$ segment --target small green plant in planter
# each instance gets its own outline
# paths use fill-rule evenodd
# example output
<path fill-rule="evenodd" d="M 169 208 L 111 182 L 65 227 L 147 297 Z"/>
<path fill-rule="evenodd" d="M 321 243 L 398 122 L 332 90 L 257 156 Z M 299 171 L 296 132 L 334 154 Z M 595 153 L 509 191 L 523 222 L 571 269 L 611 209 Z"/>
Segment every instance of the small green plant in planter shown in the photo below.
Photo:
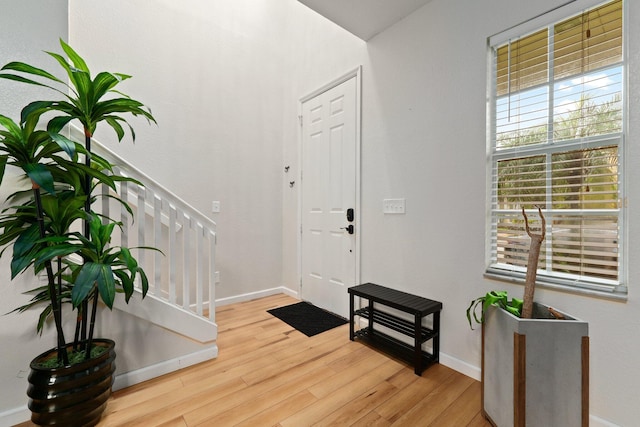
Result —
<path fill-rule="evenodd" d="M 484 296 L 478 298 L 472 301 L 466 312 L 468 322 L 473 331 L 473 321 L 478 324 L 482 324 L 484 321 L 484 315 L 488 307 L 494 305 L 499 307 L 520 318 L 523 302 L 521 299 L 513 298 L 510 301 L 507 294 L 507 291 L 490 291 Z M 480 315 L 478 315 L 478 308 L 480 308 Z"/>
<path fill-rule="evenodd" d="M 99 419 L 110 393 L 115 355 L 112 341 L 94 339 L 96 316 L 99 300 L 111 309 L 117 293 L 123 293 L 128 302 L 137 283 L 145 296 L 149 281 L 128 247 L 110 247 L 111 233 L 120 224 L 91 210 L 95 197 L 92 193 L 98 184 L 106 184 L 117 193 L 118 181 L 129 181 L 141 185 L 138 181 L 112 175 L 112 165 L 105 159 L 91 152 L 91 138 L 99 123 L 107 123 L 115 132 L 120 142 L 125 135 L 126 126 L 135 141 L 135 134 L 124 115 L 142 116 L 151 122 L 156 122 L 148 108 L 114 88 L 130 75 L 102 72 L 93 77 L 84 59 L 61 39 L 60 44 L 68 59 L 56 53 L 46 52 L 62 67 L 68 78 L 69 84 L 49 72 L 21 62 L 11 62 L 0 69 L 0 78 L 52 89 L 61 99 L 33 101 L 22 109 L 19 122 L 0 115 L 0 185 L 7 166 L 21 170 L 31 188 L 18 191 L 9 196 L 10 207 L 4 209 L 0 217 L 0 245 L 3 253 L 12 247 L 11 270 L 12 279 L 28 271 L 38 275 L 45 272 L 46 284 L 31 291 L 33 298 L 29 303 L 15 310 L 19 312 L 42 306 L 37 329 L 41 333 L 49 318 L 53 318 L 57 339 L 56 347 L 33 360 L 28 393 L 33 422 L 43 425 L 94 425 Z M 63 328 L 63 307 L 68 307 L 77 312 L 73 341 L 67 341 Z M 83 127 L 85 138 L 84 145 L 68 139 L 61 132 L 71 122 L 79 122 Z M 107 377 L 99 379 L 105 389 L 92 393 L 79 386 L 78 377 L 86 375 L 88 385 L 97 381 L 90 373 L 99 371 Z M 78 406 L 60 405 L 55 399 L 69 400 L 69 393 L 78 393 Z M 75 382 L 71 389 L 61 389 L 58 382 L 67 377 Z M 81 354 L 81 364 L 73 365 L 69 353 Z M 56 366 L 46 369 L 38 366 L 38 358 Z M 129 213 L 134 213 L 126 202 L 116 197 Z M 80 415 L 78 407 L 85 407 L 90 415 Z M 48 122 L 40 124 L 46 116 Z M 95 359 L 99 365 L 91 366 Z"/>

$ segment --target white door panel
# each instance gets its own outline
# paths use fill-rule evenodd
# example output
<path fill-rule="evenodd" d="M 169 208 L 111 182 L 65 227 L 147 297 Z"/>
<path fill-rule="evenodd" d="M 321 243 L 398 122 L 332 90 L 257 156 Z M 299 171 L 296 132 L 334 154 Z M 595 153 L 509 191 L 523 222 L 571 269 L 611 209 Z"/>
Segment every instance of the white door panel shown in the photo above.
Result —
<path fill-rule="evenodd" d="M 357 136 L 356 77 L 352 78 L 318 95 L 302 104 L 302 237 L 302 298 L 320 307 L 346 317 L 348 313 L 348 299 L 347 288 L 356 284 L 356 235 L 347 233 L 346 228 L 350 223 L 358 233 L 356 221 L 347 221 L 347 209 L 356 207 Z"/>

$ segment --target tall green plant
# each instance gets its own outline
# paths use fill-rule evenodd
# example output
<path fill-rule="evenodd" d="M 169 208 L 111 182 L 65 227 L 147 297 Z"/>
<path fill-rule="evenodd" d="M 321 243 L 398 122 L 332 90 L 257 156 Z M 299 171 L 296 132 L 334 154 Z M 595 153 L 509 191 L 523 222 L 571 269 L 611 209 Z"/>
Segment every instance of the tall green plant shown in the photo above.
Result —
<path fill-rule="evenodd" d="M 136 134 L 124 115 L 141 116 L 155 123 L 154 117 L 145 105 L 114 88 L 131 76 L 119 73 L 101 72 L 93 77 L 84 59 L 61 39 L 60 44 L 68 59 L 57 53 L 47 52 L 68 76 L 68 83 L 47 71 L 22 62 L 10 62 L 0 69 L 0 78 L 51 89 L 62 99 L 32 101 L 23 108 L 19 124 L 3 116 L 0 123 L 5 129 L 0 135 L 0 150 L 5 153 L 0 162 L 2 176 L 6 165 L 20 167 L 33 183 L 33 199 L 5 211 L 0 220 L 0 245 L 13 244 L 12 277 L 32 267 L 37 271 L 47 269 L 47 292 L 37 288 L 32 302 L 19 310 L 44 302 L 48 304 L 41 316 L 40 327 L 46 314 L 52 312 L 58 335 L 58 352 L 66 362 L 65 342 L 60 315 L 62 300 L 70 300 L 79 313 L 74 341 L 84 341 L 89 356 L 99 297 L 111 309 L 116 290 L 124 291 L 128 302 L 136 277 L 140 277 L 144 294 L 147 286 L 146 276 L 126 247 L 115 251 L 105 249 L 115 224 L 105 219 L 104 229 L 91 209 L 94 186 L 98 183 L 106 184 L 116 191 L 116 182 L 121 180 L 136 181 L 110 175 L 112 166 L 105 160 L 91 152 L 91 139 L 99 123 L 104 122 L 114 130 L 120 142 L 125 135 L 124 126 L 128 127 L 133 141 Z M 74 120 L 82 126 L 85 136 L 84 147 L 69 140 L 59 133 Z M 79 219 L 83 221 L 83 235 L 69 232 L 71 224 Z M 45 130 L 36 130 L 39 120 L 46 114 L 49 118 Z M 75 265 L 70 257 L 76 253 L 83 261 L 82 266 Z M 93 307 L 90 323 L 87 315 L 90 299 Z M 40 189 L 46 190 L 47 197 L 43 199 Z M 78 153 L 83 154 L 84 162 L 79 162 Z M 53 272 L 53 264 L 58 264 L 57 272 Z M 121 201 L 131 214 L 131 207 Z M 68 158 L 60 156 L 65 151 Z M 79 201 L 83 208 L 78 210 Z"/>

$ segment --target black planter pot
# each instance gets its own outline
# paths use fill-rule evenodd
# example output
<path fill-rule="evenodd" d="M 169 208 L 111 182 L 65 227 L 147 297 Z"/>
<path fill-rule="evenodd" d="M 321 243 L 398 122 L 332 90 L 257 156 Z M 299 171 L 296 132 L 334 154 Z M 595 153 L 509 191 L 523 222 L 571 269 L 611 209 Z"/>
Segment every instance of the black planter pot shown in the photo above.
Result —
<path fill-rule="evenodd" d="M 114 349 L 115 345 L 114 341 L 106 339 L 95 339 L 93 343 L 108 349 L 96 358 L 69 367 L 57 368 L 44 368 L 37 365 L 40 361 L 57 356 L 57 350 L 53 349 L 41 354 L 32 361 L 30 366 L 29 385 L 27 393 L 29 400 L 28 406 L 32 413 L 31 420 L 38 425 L 48 426 L 52 425 L 69 427 L 92 426 L 96 425 L 100 419 L 110 395 L 114 377 L 115 365 L 114 361 L 116 356 Z"/>

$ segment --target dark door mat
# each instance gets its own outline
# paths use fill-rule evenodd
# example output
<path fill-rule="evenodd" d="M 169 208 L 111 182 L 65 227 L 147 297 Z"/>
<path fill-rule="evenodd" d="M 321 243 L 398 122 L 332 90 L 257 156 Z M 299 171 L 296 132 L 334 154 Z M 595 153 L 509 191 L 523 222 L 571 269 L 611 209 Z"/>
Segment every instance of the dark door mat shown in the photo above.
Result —
<path fill-rule="evenodd" d="M 347 320 L 317 307 L 307 302 L 300 302 L 298 303 L 273 309 L 266 311 L 283 321 L 309 337 L 316 335 L 347 323 Z"/>

